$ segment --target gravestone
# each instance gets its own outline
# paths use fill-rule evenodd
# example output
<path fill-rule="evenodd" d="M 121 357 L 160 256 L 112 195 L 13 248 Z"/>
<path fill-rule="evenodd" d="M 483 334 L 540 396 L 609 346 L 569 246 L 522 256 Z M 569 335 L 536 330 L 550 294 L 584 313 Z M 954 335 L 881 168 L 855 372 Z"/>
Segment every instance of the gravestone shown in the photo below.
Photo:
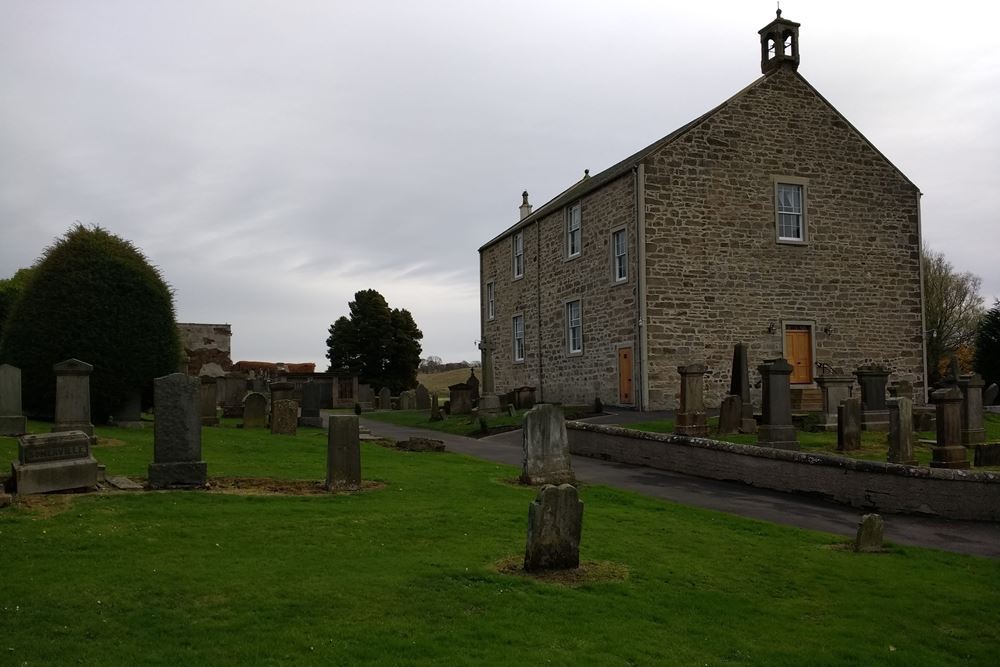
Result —
<path fill-rule="evenodd" d="M 782 357 L 766 361 L 757 368 L 762 378 L 762 418 L 758 433 L 758 445 L 783 449 L 799 449 L 795 428 L 792 422 L 790 386 L 790 375 L 793 367 Z"/>
<path fill-rule="evenodd" d="M 699 437 L 707 437 L 708 431 L 703 393 L 705 365 L 700 363 L 676 367 L 681 376 L 680 405 L 676 415 L 675 430 L 677 434 Z"/>
<path fill-rule="evenodd" d="M 430 415 L 430 421 L 443 421 L 443 416 L 438 403 L 438 397 L 435 392 L 432 396 Z"/>
<path fill-rule="evenodd" d="M 495 392 L 492 354 L 494 350 L 488 340 L 482 340 L 479 345 L 481 352 L 481 372 L 482 380 L 478 405 L 479 415 L 491 417 L 499 415 L 501 410 L 501 399 Z"/>
<path fill-rule="evenodd" d="M 984 406 L 992 406 L 996 401 L 1000 387 L 998 387 L 997 383 L 992 383 L 985 389 L 983 396 L 983 402 Z"/>
<path fill-rule="evenodd" d="M 570 483 L 557 486 L 546 484 L 540 488 L 536 498 L 529 507 L 527 536 L 524 563 L 524 569 L 530 572 L 546 570 L 572 569 L 579 567 L 579 548 L 582 530 L 583 503 L 579 500 L 577 491 Z"/>
<path fill-rule="evenodd" d="M 575 479 L 572 469 L 565 422 L 562 412 L 557 406 L 550 404 L 539 404 L 525 414 L 522 429 L 523 454 L 520 481 L 526 485 L 575 483 Z"/>
<path fill-rule="evenodd" d="M 391 392 L 389 388 L 384 386 L 380 390 L 378 394 L 378 408 L 381 410 L 387 410 L 391 409 Z"/>
<path fill-rule="evenodd" d="M 208 376 L 200 376 L 200 391 L 201 426 L 219 426 L 219 421 L 217 404 L 218 398 L 217 378 Z"/>
<path fill-rule="evenodd" d="M 431 408 L 431 397 L 426 387 L 422 384 L 419 383 L 415 391 L 416 408 L 420 410 L 426 410 Z"/>
<path fill-rule="evenodd" d="M 962 469 L 969 467 L 966 448 L 961 444 L 962 428 L 961 410 L 963 399 L 961 390 L 956 386 L 952 386 L 934 391 L 931 395 L 936 407 L 936 442 L 932 449 L 932 456 L 931 467 Z"/>
<path fill-rule="evenodd" d="M 861 404 L 859 398 L 847 398 L 842 401 L 837 411 L 837 434 L 838 438 L 837 447 L 838 451 L 851 451 L 861 449 Z"/>
<path fill-rule="evenodd" d="M 974 445 L 974 465 L 978 467 L 987 466 L 1000 466 L 1000 443 L 994 443 L 990 444 L 980 444 Z"/>
<path fill-rule="evenodd" d="M 312 427 L 322 427 L 322 419 L 320 413 L 321 386 L 310 380 L 302 385 L 302 399 L 301 414 L 298 419 L 298 425 Z"/>
<path fill-rule="evenodd" d="M 327 470 L 325 486 L 328 490 L 341 489 L 358 489 L 361 485 L 361 465 L 359 435 L 359 418 L 355 415 L 330 415 L 329 422 L 327 456 Z"/>
<path fill-rule="evenodd" d="M 853 548 L 854 552 L 878 552 L 883 550 L 884 522 L 880 515 L 876 514 L 867 514 L 862 516 L 859 522 Z"/>
<path fill-rule="evenodd" d="M 747 344 L 739 343 L 734 346 L 731 380 L 730 394 L 739 396 L 741 400 L 741 417 L 740 432 L 746 434 L 757 432 L 757 424 L 753 414 L 753 407 L 750 392 L 750 385 Z"/>
<path fill-rule="evenodd" d="M 12 463 L 11 469 L 15 493 L 25 495 L 94 487 L 98 480 L 98 463 L 90 453 L 91 438 L 81 430 L 45 434 L 30 434 L 21 436 L 18 440 L 18 461 Z"/>
<path fill-rule="evenodd" d="M 267 398 L 263 393 L 251 392 L 244 397 L 243 406 L 243 428 L 265 428 L 267 425 Z"/>
<path fill-rule="evenodd" d="M 243 373 L 232 371 L 218 379 L 217 385 L 219 390 L 218 399 L 222 406 L 223 417 L 233 418 L 242 416 L 243 410 L 243 399 L 247 392 L 247 376 Z"/>
<path fill-rule="evenodd" d="M 718 429 L 718 434 L 721 435 L 735 433 L 739 432 L 741 426 L 742 410 L 742 401 L 739 395 L 730 394 L 725 396 L 720 406 Z"/>
<path fill-rule="evenodd" d="M 836 431 L 838 422 L 838 410 L 843 400 L 850 398 L 854 380 L 853 376 L 836 374 L 838 375 L 825 375 L 816 377 L 815 381 L 821 390 L 823 407 L 822 420 L 818 425 L 823 431 Z"/>
<path fill-rule="evenodd" d="M 476 377 L 474 368 L 470 368 L 470 377 L 464 382 L 470 391 L 472 404 L 477 404 L 480 396 L 480 380 Z"/>
<path fill-rule="evenodd" d="M 416 409 L 416 396 L 414 390 L 408 390 L 406 391 L 400 392 L 399 399 L 399 410 L 412 410 Z"/>
<path fill-rule="evenodd" d="M 512 392 L 512 401 L 517 409 L 531 409 L 535 404 L 535 387 L 525 386 L 515 388 Z"/>
<path fill-rule="evenodd" d="M 176 373 L 154 379 L 154 461 L 148 467 L 149 486 L 154 489 L 181 487 L 200 487 L 205 485 L 207 480 L 207 464 L 202 460 L 200 404 L 201 384 L 198 378 Z"/>
<path fill-rule="evenodd" d="M 376 398 L 370 386 L 366 384 L 359 384 L 357 392 L 358 402 L 364 411 L 375 409 L 374 403 Z"/>
<path fill-rule="evenodd" d="M 136 429 L 140 429 L 144 428 L 144 424 L 141 419 L 141 394 L 138 390 L 129 393 L 123 404 L 116 409 L 114 416 L 114 421 L 115 425 L 123 428 Z"/>
<path fill-rule="evenodd" d="M 483 417 L 500 415 L 500 398 L 494 393 L 480 395 L 478 409 L 478 414 Z"/>
<path fill-rule="evenodd" d="M 906 396 L 888 399 L 889 421 L 888 450 L 887 462 L 908 465 L 917 465 L 913 450 L 913 431 L 912 400 Z"/>
<path fill-rule="evenodd" d="M 889 372 L 881 367 L 873 366 L 865 366 L 857 369 L 854 374 L 856 376 L 861 389 L 862 425 L 863 430 L 888 431 L 888 409 L 886 403 L 886 388 Z"/>
<path fill-rule="evenodd" d="M 888 387 L 888 391 L 891 398 L 897 398 L 904 397 L 912 400 L 913 396 L 913 384 L 906 380 L 899 380 Z"/>
<path fill-rule="evenodd" d="M 270 429 L 272 434 L 289 435 L 296 435 L 297 430 L 298 412 L 298 403 L 290 399 L 280 399 L 271 403 L 271 416 Z"/>
<path fill-rule="evenodd" d="M 89 376 L 93 369 L 92 365 L 76 359 L 69 359 L 55 365 L 56 382 L 55 422 L 50 431 L 54 432 L 81 430 L 90 437 L 92 444 L 96 443 L 93 426 L 90 421 L 91 411 Z"/>
<path fill-rule="evenodd" d="M 514 405 L 515 404 L 509 403 L 507 405 L 507 413 L 509 417 L 515 417 L 516 415 L 516 409 Z"/>
<path fill-rule="evenodd" d="M 470 414 L 472 410 L 472 390 L 466 383 L 458 383 L 449 386 L 450 398 L 449 396 L 450 406 L 450 414 L 457 415 L 466 414 Z"/>
<path fill-rule="evenodd" d="M 973 373 L 969 375 L 964 375 L 959 378 L 958 387 L 962 391 L 963 399 L 961 408 L 962 424 L 962 444 L 967 446 L 984 443 L 985 439 L 983 398 L 984 381 L 979 373 Z"/>
<path fill-rule="evenodd" d="M 279 400 L 294 400 L 294 385 L 290 382 L 283 380 L 269 382 L 268 386 L 271 404 Z"/>
<path fill-rule="evenodd" d="M 0 436 L 17 436 L 26 432 L 26 418 L 22 412 L 21 383 L 21 369 L 8 364 L 1 364 L 0 369 Z"/>

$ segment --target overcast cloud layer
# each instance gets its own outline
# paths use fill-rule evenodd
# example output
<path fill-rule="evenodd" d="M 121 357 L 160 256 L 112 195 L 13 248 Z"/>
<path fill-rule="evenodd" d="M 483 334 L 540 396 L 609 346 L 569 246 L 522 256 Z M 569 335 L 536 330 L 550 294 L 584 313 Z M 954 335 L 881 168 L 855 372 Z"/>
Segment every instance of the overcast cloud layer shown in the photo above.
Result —
<path fill-rule="evenodd" d="M 178 320 L 233 324 L 232 358 L 317 363 L 325 369 L 326 331 L 358 289 L 377 288 L 393 306 L 409 308 L 424 333 L 424 354 L 451 360 L 478 358 L 478 247 L 515 221 L 522 189 L 538 207 L 589 170 L 596 173 L 705 112 L 760 76 L 758 30 L 774 17 L 774 2 L 482 2 L 72 1 L 4 0 L 0 38 L 0 279 L 35 261 L 43 248 L 77 221 L 99 224 L 139 245 L 175 288 Z M 963 3 L 954 17 L 942 3 L 787 1 L 783 16 L 801 23 L 801 73 L 923 191 L 923 238 L 960 268 L 981 275 L 987 303 L 1000 296 L 997 234 L 1000 205 L 1000 13 L 994 3 Z"/>

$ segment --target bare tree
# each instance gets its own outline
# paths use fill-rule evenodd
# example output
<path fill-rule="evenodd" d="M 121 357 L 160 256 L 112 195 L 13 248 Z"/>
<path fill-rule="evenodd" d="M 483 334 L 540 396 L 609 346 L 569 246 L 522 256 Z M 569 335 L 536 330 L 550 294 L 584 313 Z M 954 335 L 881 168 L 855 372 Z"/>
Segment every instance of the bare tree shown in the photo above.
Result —
<path fill-rule="evenodd" d="M 983 312 L 983 300 L 979 293 L 981 278 L 970 272 L 956 272 L 953 266 L 942 253 L 935 252 L 924 244 L 922 250 L 928 373 L 932 383 L 941 379 L 938 367 L 942 358 L 955 353 L 960 347 L 974 345 L 979 321 Z"/>

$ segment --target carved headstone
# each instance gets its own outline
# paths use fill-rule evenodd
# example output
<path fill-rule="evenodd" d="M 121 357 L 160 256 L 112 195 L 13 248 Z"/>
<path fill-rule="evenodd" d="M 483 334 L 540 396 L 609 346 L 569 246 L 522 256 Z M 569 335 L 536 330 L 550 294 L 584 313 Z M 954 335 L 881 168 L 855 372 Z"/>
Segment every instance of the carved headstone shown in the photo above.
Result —
<path fill-rule="evenodd" d="M 267 425 L 267 399 L 262 393 L 252 392 L 245 397 L 243 404 L 243 428 L 265 428 Z"/>
<path fill-rule="evenodd" d="M 416 409 L 416 394 L 414 390 L 401 391 L 399 397 L 399 410 L 412 410 Z"/>
<path fill-rule="evenodd" d="M 26 418 L 22 412 L 21 383 L 21 369 L 8 364 L 1 364 L 0 369 L 0 436 L 13 436 L 20 435 L 26 432 Z"/>
<path fill-rule="evenodd" d="M 500 399 L 495 393 L 481 395 L 479 399 L 478 414 L 483 417 L 490 416 L 497 416 L 500 412 Z"/>
<path fill-rule="evenodd" d="M 560 484 L 573 483 L 575 479 L 572 469 L 564 416 L 557 406 L 549 404 L 539 404 L 525 414 L 522 429 L 523 447 L 522 470 L 520 481 L 525 484 Z"/>
<path fill-rule="evenodd" d="M 392 408 L 391 401 L 391 392 L 389 388 L 383 385 L 378 394 L 378 408 L 381 410 L 388 410 Z"/>
<path fill-rule="evenodd" d="M 217 405 L 218 397 L 217 378 L 208 376 L 201 376 L 200 398 L 201 416 L 201 426 L 218 426 L 219 422 Z"/>
<path fill-rule="evenodd" d="M 852 388 L 854 384 L 854 377 L 841 375 L 825 375 L 814 378 L 821 391 L 823 406 L 822 421 L 818 426 L 825 431 L 837 431 L 838 417 L 838 410 L 843 400 L 850 398 Z"/>
<path fill-rule="evenodd" d="M 888 431 L 888 409 L 886 403 L 886 386 L 889 374 L 887 370 L 874 366 L 858 368 L 854 374 L 856 376 L 861 389 L 862 419 L 863 430 Z"/>
<path fill-rule="evenodd" d="M 758 432 L 758 445 L 784 449 L 798 449 L 799 445 L 791 414 L 790 375 L 793 367 L 783 358 L 769 360 L 757 367 L 762 379 L 762 422 Z"/>
<path fill-rule="evenodd" d="M 889 413 L 889 422 L 888 449 L 887 462 L 908 465 L 917 465 L 913 450 L 913 431 L 912 400 L 906 397 L 890 398 L 887 402 Z"/>
<path fill-rule="evenodd" d="M 430 421 L 443 421 L 443 416 L 439 406 L 437 393 L 433 393 L 432 397 L 430 415 Z"/>
<path fill-rule="evenodd" d="M 932 396 L 936 410 L 936 443 L 932 448 L 932 456 L 931 467 L 962 469 L 969 467 L 966 448 L 961 444 L 962 432 L 962 424 L 961 413 L 963 398 L 962 393 L 956 385 L 933 391 Z"/>
<path fill-rule="evenodd" d="M 327 470 L 325 486 L 328 490 L 339 489 L 358 489 L 361 485 L 361 465 L 359 435 L 359 421 L 357 415 L 330 415 L 329 422 L 327 456 Z"/>
<path fill-rule="evenodd" d="M 741 433 L 756 433 L 757 425 L 753 415 L 753 407 L 750 392 L 750 385 L 747 344 L 739 343 L 734 346 L 730 393 L 739 396 L 741 400 L 741 424 L 739 429 Z"/>
<path fill-rule="evenodd" d="M 675 426 L 675 432 L 679 434 L 697 437 L 706 437 L 708 433 L 703 393 L 705 365 L 700 363 L 676 367 L 681 376 L 680 405 L 676 415 Z"/>
<path fill-rule="evenodd" d="M 362 410 L 370 410 L 375 408 L 375 402 L 376 398 L 370 386 L 366 384 L 359 384 L 357 391 L 358 402 L 362 408 Z"/>
<path fill-rule="evenodd" d="M 475 373 L 475 368 L 470 368 L 470 376 L 465 383 L 469 389 L 471 396 L 471 400 L 473 404 L 477 404 L 480 394 L 480 382 Z"/>
<path fill-rule="evenodd" d="M 177 373 L 154 379 L 154 461 L 149 465 L 148 472 L 150 488 L 197 487 L 204 486 L 207 478 L 207 465 L 201 458 L 201 429 L 200 404 L 201 384 L 198 378 Z"/>
<path fill-rule="evenodd" d="M 859 398 L 847 398 L 842 401 L 837 412 L 837 428 L 838 442 L 837 447 L 838 451 L 851 451 L 861 449 L 861 404 Z"/>
<path fill-rule="evenodd" d="M 742 413 L 742 401 L 739 395 L 730 394 L 726 396 L 721 403 L 720 410 L 718 428 L 718 434 L 722 435 L 740 432 Z"/>
<path fill-rule="evenodd" d="M 222 405 L 223 417 L 241 417 L 243 410 L 243 400 L 247 392 L 247 376 L 243 373 L 230 371 L 223 378 L 218 378 L 219 400 Z"/>
<path fill-rule="evenodd" d="M 92 487 L 97 484 L 98 463 L 90 454 L 91 438 L 81 430 L 46 434 L 30 434 L 21 436 L 18 441 L 18 461 L 12 463 L 12 475 L 16 494 L 24 495 Z"/>
<path fill-rule="evenodd" d="M 270 425 L 272 434 L 289 435 L 296 435 L 297 431 L 298 413 L 298 402 L 288 399 L 280 399 L 271 403 L 271 421 Z"/>
<path fill-rule="evenodd" d="M 419 410 L 426 410 L 431 408 L 431 401 L 430 394 L 427 389 L 423 384 L 418 384 L 415 392 L 416 408 Z"/>
<path fill-rule="evenodd" d="M 866 514 L 860 519 L 853 547 L 854 552 L 877 552 L 882 551 L 883 546 L 884 524 L 883 520 L 879 514 Z"/>
<path fill-rule="evenodd" d="M 529 572 L 545 570 L 570 569 L 579 567 L 579 548 L 582 531 L 583 504 L 578 497 L 577 490 L 567 483 L 557 486 L 546 484 L 540 489 L 536 498 L 529 507 L 527 537 L 524 564 L 524 569 Z"/>
<path fill-rule="evenodd" d="M 302 385 L 302 397 L 301 414 L 298 421 L 299 425 L 313 427 L 322 427 L 322 419 L 320 413 L 321 388 L 319 384 L 310 380 Z"/>
<path fill-rule="evenodd" d="M 450 398 L 450 414 L 457 415 L 472 413 L 472 390 L 466 383 L 458 383 L 453 385 L 449 386 Z"/>
<path fill-rule="evenodd" d="M 997 383 L 992 383 L 985 390 L 983 396 L 983 406 L 992 406 L 996 402 L 998 394 L 1000 391 L 1000 387 L 998 387 Z"/>
<path fill-rule="evenodd" d="M 93 369 L 92 365 L 76 359 L 71 359 L 58 363 L 53 367 L 56 375 L 55 423 L 51 429 L 52 432 L 80 430 L 87 434 L 91 439 L 92 444 L 96 442 L 93 426 L 90 421 L 91 411 L 89 376 Z"/>
<path fill-rule="evenodd" d="M 964 375 L 959 378 L 958 386 L 962 392 L 963 400 L 961 409 L 962 421 L 962 444 L 968 446 L 985 442 L 984 412 L 983 405 L 983 390 L 984 382 L 982 376 L 976 372 L 969 375 Z"/>

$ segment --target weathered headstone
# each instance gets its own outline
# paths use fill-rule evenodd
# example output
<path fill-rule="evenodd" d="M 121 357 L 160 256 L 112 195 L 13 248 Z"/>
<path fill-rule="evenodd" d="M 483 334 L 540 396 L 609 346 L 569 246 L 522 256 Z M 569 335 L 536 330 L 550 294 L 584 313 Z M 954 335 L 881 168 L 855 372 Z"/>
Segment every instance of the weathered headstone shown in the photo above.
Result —
<path fill-rule="evenodd" d="M 301 414 L 298 420 L 299 425 L 313 427 L 322 427 L 322 418 L 320 412 L 321 386 L 310 380 L 302 385 L 302 397 Z"/>
<path fill-rule="evenodd" d="M 243 428 L 265 428 L 267 425 L 267 398 L 262 393 L 254 392 L 250 392 L 245 398 L 243 402 Z"/>
<path fill-rule="evenodd" d="M 707 437 L 708 429 L 703 394 L 705 365 L 700 363 L 676 367 L 681 376 L 680 405 L 676 415 L 675 426 L 675 432 L 679 434 L 697 437 Z"/>
<path fill-rule="evenodd" d="M 416 409 L 416 396 L 414 390 L 401 391 L 399 397 L 399 410 L 412 410 Z"/>
<path fill-rule="evenodd" d="M 431 399 L 430 394 L 427 389 L 423 384 L 418 384 L 415 392 L 416 408 L 420 410 L 425 410 L 431 408 Z"/>
<path fill-rule="evenodd" d="M 908 465 L 917 465 L 913 450 L 913 430 L 912 401 L 909 397 L 902 397 L 892 398 L 887 401 L 889 416 L 888 454 L 887 462 Z"/>
<path fill-rule="evenodd" d="M 824 375 L 816 377 L 815 381 L 821 390 L 823 407 L 822 420 L 818 426 L 825 431 L 837 431 L 838 417 L 838 409 L 842 401 L 851 397 L 851 389 L 854 383 L 854 376 L 839 375 Z"/>
<path fill-rule="evenodd" d="M 144 428 L 144 424 L 141 419 L 141 393 L 133 390 L 116 410 L 114 416 L 114 421 L 115 425 L 123 428 L 136 429 L 140 429 Z"/>
<path fill-rule="evenodd" d="M 936 410 L 936 443 L 932 448 L 932 456 L 931 467 L 962 469 L 969 467 L 966 448 L 961 444 L 961 435 L 962 425 L 961 412 L 963 397 L 959 387 L 951 386 L 933 392 L 932 397 Z"/>
<path fill-rule="evenodd" d="M 536 498 L 529 507 L 527 536 L 524 563 L 524 570 L 531 572 L 545 570 L 571 569 L 579 567 L 579 549 L 582 531 L 583 503 L 579 500 L 577 490 L 568 483 L 557 486 L 546 484 L 540 488 Z"/>
<path fill-rule="evenodd" d="M 200 487 L 205 485 L 207 478 L 207 465 L 201 458 L 201 433 L 200 402 L 201 384 L 198 378 L 176 373 L 154 379 L 154 461 L 148 467 L 148 478 L 150 487 L 155 489 L 179 487 Z"/>
<path fill-rule="evenodd" d="M 469 388 L 471 396 L 471 403 L 476 404 L 477 403 L 480 395 L 480 382 L 475 373 L 475 368 L 470 368 L 470 376 L 465 383 Z"/>
<path fill-rule="evenodd" d="M 361 465 L 359 435 L 359 421 L 357 415 L 331 415 L 329 419 L 326 485 L 327 490 L 340 489 L 356 489 L 361 487 Z"/>
<path fill-rule="evenodd" d="M 718 434 L 721 435 L 735 433 L 739 432 L 741 426 L 742 412 L 742 401 L 739 395 L 731 394 L 725 396 L 720 406 L 719 420 L 718 425 Z"/>
<path fill-rule="evenodd" d="M 450 398 L 450 414 L 457 415 L 472 413 L 472 391 L 468 385 L 464 383 L 459 383 L 449 386 Z"/>
<path fill-rule="evenodd" d="M 859 522 L 853 548 L 854 552 L 878 552 L 883 550 L 884 522 L 880 515 L 876 514 L 867 514 L 862 516 Z"/>
<path fill-rule="evenodd" d="M 268 387 L 270 395 L 270 399 L 272 406 L 275 401 L 282 400 L 294 400 L 294 384 L 285 380 L 278 380 L 269 382 Z"/>
<path fill-rule="evenodd" d="M 983 390 L 984 382 L 982 376 L 976 372 L 969 375 L 964 375 L 959 378 L 958 387 L 962 392 L 963 398 L 961 410 L 962 422 L 962 444 L 968 446 L 985 442 L 984 412 L 983 405 Z"/>
<path fill-rule="evenodd" d="M 508 403 L 507 406 L 507 413 L 509 417 L 515 417 L 516 415 L 516 409 L 513 403 Z"/>
<path fill-rule="evenodd" d="M 792 421 L 791 410 L 790 377 L 793 368 L 783 357 L 766 361 L 758 367 L 762 380 L 762 422 L 758 432 L 758 445 L 783 449 L 799 449 L 795 428 Z"/>
<path fill-rule="evenodd" d="M 739 343 L 734 346 L 731 381 L 730 394 L 739 396 L 741 400 L 741 417 L 740 432 L 748 434 L 757 432 L 757 425 L 753 415 L 753 407 L 750 392 L 750 385 L 747 344 Z"/>
<path fill-rule="evenodd" d="M 482 394 L 479 399 L 478 412 L 479 415 L 484 417 L 491 416 L 497 416 L 500 412 L 500 398 L 494 393 Z"/>
<path fill-rule="evenodd" d="M 886 403 L 886 388 L 889 372 L 883 368 L 876 366 L 865 366 L 857 369 L 854 374 L 857 378 L 861 391 L 862 417 L 862 426 L 864 430 L 881 431 L 888 431 L 888 409 Z"/>
<path fill-rule="evenodd" d="M 443 416 L 439 406 L 437 393 L 433 393 L 432 397 L 430 415 L 430 421 L 443 421 Z"/>
<path fill-rule="evenodd" d="M 912 400 L 913 396 L 913 386 L 912 382 L 905 380 L 898 380 L 898 381 L 889 386 L 888 390 L 890 397 L 895 398 L 905 397 Z"/>
<path fill-rule="evenodd" d="M 209 376 L 200 376 L 201 383 L 200 390 L 201 426 L 219 426 L 218 407 L 218 397 L 217 378 Z"/>
<path fill-rule="evenodd" d="M 366 384 L 359 384 L 357 391 L 358 402 L 362 409 L 363 410 L 371 410 L 375 408 L 375 402 L 376 398 L 370 386 Z"/>
<path fill-rule="evenodd" d="M 298 412 L 298 403 L 290 399 L 280 399 L 271 403 L 271 416 L 270 429 L 272 434 L 289 435 L 296 435 L 297 430 Z"/>
<path fill-rule="evenodd" d="M 974 445 L 974 465 L 978 467 L 987 466 L 1000 466 L 1000 443 L 994 443 L 990 444 L 980 444 Z"/>
<path fill-rule="evenodd" d="M 837 451 L 851 451 L 861 449 L 861 404 L 859 398 L 848 398 L 842 400 L 837 409 Z"/>
<path fill-rule="evenodd" d="M 1000 387 L 998 387 L 997 383 L 992 383 L 985 390 L 983 396 L 983 406 L 992 406 L 996 402 L 998 394 L 1000 391 Z"/>
<path fill-rule="evenodd" d="M 20 435 L 26 432 L 26 418 L 22 412 L 21 383 L 21 369 L 8 364 L 1 364 L 0 369 L 0 436 L 13 436 Z"/>
<path fill-rule="evenodd" d="M 572 469 L 564 416 L 557 406 L 550 404 L 539 404 L 525 414 L 522 429 L 523 453 L 520 481 L 525 484 L 560 484 L 573 483 L 575 479 Z"/>
<path fill-rule="evenodd" d="M 247 376 L 243 373 L 232 371 L 218 379 L 218 399 L 222 406 L 222 412 L 224 417 L 232 418 L 241 416 L 243 411 L 243 400 L 247 392 Z"/>
<path fill-rule="evenodd" d="M 378 408 L 381 410 L 387 410 L 391 409 L 391 392 L 389 388 L 383 385 L 378 394 Z"/>
<path fill-rule="evenodd" d="M 15 492 L 24 495 L 92 487 L 98 482 L 98 462 L 90 455 L 91 438 L 83 431 L 68 431 L 55 433 L 22 435 L 18 441 L 18 461 L 12 463 L 12 474 Z"/>
<path fill-rule="evenodd" d="M 51 429 L 52 432 L 72 431 L 76 430 L 85 432 L 91 439 L 92 444 L 96 442 L 93 426 L 90 421 L 91 417 L 91 408 L 89 376 L 93 369 L 92 365 L 76 359 L 69 359 L 55 365 L 56 381 L 55 423 Z"/>
<path fill-rule="evenodd" d="M 517 409 L 531 409 L 535 404 L 535 387 L 528 386 L 516 387 L 512 392 L 513 403 Z"/>

